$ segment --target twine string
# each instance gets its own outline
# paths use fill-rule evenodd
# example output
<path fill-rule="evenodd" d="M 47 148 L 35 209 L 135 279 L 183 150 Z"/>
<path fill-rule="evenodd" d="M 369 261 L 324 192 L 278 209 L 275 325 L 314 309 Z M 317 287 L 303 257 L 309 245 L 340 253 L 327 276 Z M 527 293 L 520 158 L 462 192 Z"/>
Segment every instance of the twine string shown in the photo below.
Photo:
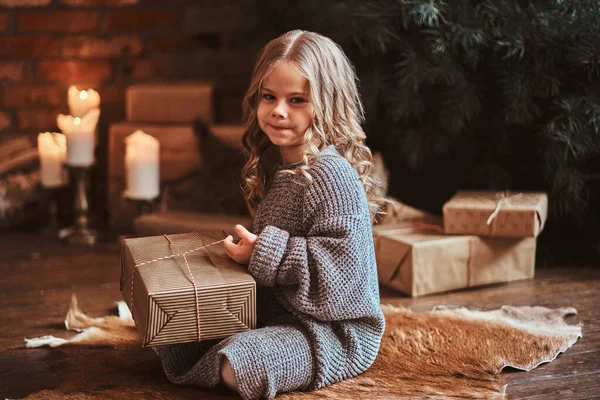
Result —
<path fill-rule="evenodd" d="M 508 196 L 507 195 L 507 191 L 503 192 L 502 197 L 497 201 L 496 206 L 493 212 L 491 213 L 486 222 L 488 226 L 491 224 L 498 215 L 500 211 L 502 206 L 510 203 L 512 199 L 520 197 L 524 193 L 519 193 L 514 195 Z"/>
<path fill-rule="evenodd" d="M 202 340 L 201 339 L 200 315 L 200 311 L 197 286 L 191 270 L 186 256 L 170 238 L 165 234 L 164 236 L 182 256 L 189 274 L 190 279 L 194 289 L 194 294 L 196 310 L 197 326 L 197 333 L 198 341 Z"/>

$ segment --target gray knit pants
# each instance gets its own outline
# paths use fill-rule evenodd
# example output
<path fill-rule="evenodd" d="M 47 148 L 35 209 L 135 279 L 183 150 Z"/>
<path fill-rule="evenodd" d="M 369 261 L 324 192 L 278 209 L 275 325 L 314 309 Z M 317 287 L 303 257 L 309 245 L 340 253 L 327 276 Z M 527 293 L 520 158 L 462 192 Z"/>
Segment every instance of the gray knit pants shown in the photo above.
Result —
<path fill-rule="evenodd" d="M 232 366 L 240 394 L 245 399 L 273 398 L 276 394 L 288 391 L 306 389 L 312 381 L 314 372 L 313 368 L 314 362 L 310 343 L 304 332 L 291 325 L 270 326 L 237 334 L 223 340 L 206 351 L 204 343 L 193 343 L 155 347 L 154 349 L 161 358 L 166 375 L 171 382 L 179 384 L 198 384 L 208 387 L 216 386 L 220 380 L 220 366 L 224 357 L 228 358 Z M 293 352 L 285 351 L 293 347 Z"/>

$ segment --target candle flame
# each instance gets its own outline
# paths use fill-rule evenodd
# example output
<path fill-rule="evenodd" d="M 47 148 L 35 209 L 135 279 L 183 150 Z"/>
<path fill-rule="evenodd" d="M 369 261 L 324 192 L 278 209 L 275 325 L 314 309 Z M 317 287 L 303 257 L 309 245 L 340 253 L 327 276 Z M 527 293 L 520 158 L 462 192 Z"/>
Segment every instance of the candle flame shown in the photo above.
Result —
<path fill-rule="evenodd" d="M 81 90 L 79 94 L 79 98 L 83 100 L 87 99 L 88 95 L 88 92 L 85 90 Z"/>
<path fill-rule="evenodd" d="M 77 117 L 73 119 L 73 124 L 75 125 L 79 125 L 81 122 L 81 118 Z"/>
<path fill-rule="evenodd" d="M 38 148 L 42 148 L 46 149 L 51 150 L 55 149 L 64 152 L 66 151 L 66 137 L 64 134 L 53 132 L 38 133 Z"/>

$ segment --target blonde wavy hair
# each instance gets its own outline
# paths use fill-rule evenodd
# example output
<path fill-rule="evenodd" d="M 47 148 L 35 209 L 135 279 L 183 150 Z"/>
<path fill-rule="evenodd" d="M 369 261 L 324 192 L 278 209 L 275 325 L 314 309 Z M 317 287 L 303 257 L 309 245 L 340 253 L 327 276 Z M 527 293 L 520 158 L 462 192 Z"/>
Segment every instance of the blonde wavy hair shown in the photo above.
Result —
<path fill-rule="evenodd" d="M 304 150 L 301 165 L 292 170 L 282 170 L 278 172 L 303 176 L 306 185 L 313 182 L 308 170 L 320 161 L 320 150 L 331 144 L 349 161 L 358 174 L 368 199 L 372 218 L 381 212 L 385 200 L 376 194 L 376 189 L 380 184 L 373 176 L 374 168 L 371 151 L 364 143 L 366 136 L 361 126 L 364 121 L 364 110 L 357 86 L 358 81 L 353 66 L 338 45 L 330 39 L 319 34 L 300 30 L 295 30 L 286 33 L 268 43 L 261 51 L 254 67 L 250 84 L 243 101 L 243 109 L 246 128 L 242 139 L 243 145 L 247 153 L 247 160 L 242 171 L 242 188 L 252 215 L 264 196 L 266 180 L 269 172 L 276 164 L 277 147 L 271 143 L 267 135 L 260 129 L 257 119 L 257 110 L 264 79 L 280 61 L 292 62 L 309 82 L 309 99 L 313 106 L 314 117 L 304 136 Z"/>

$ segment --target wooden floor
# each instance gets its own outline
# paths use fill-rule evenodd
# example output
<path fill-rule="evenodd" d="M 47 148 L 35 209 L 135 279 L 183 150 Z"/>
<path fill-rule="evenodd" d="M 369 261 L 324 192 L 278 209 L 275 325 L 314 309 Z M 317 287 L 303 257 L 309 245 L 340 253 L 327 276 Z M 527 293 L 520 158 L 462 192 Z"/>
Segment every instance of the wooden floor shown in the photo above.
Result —
<path fill-rule="evenodd" d="M 0 237 L 0 398 L 45 398 L 39 391 L 58 388 L 71 398 L 106 398 L 99 394 L 109 389 L 125 398 L 231 399 L 236 398 L 222 389 L 210 391 L 172 385 L 166 381 L 157 358 L 151 350 L 146 348 L 129 349 L 126 353 L 110 348 L 90 348 L 24 349 L 23 338 L 50 334 L 67 337 L 63 322 L 72 292 L 78 295 L 82 310 L 92 316 L 105 315 L 115 301 L 120 300 L 118 279 L 120 274 L 118 246 L 115 242 L 102 244 L 93 249 L 72 248 L 38 236 L 22 234 Z M 483 309 L 492 309 L 505 305 L 539 305 L 549 307 L 573 306 L 580 312 L 575 321 L 583 321 L 583 338 L 564 354 L 551 363 L 540 366 L 531 372 L 507 371 L 503 373 L 508 399 L 583 399 L 600 398 L 600 266 L 590 267 L 538 269 L 536 279 L 412 300 L 382 287 L 382 302 L 409 307 L 416 311 L 429 310 L 435 304 L 461 305 Z"/>

